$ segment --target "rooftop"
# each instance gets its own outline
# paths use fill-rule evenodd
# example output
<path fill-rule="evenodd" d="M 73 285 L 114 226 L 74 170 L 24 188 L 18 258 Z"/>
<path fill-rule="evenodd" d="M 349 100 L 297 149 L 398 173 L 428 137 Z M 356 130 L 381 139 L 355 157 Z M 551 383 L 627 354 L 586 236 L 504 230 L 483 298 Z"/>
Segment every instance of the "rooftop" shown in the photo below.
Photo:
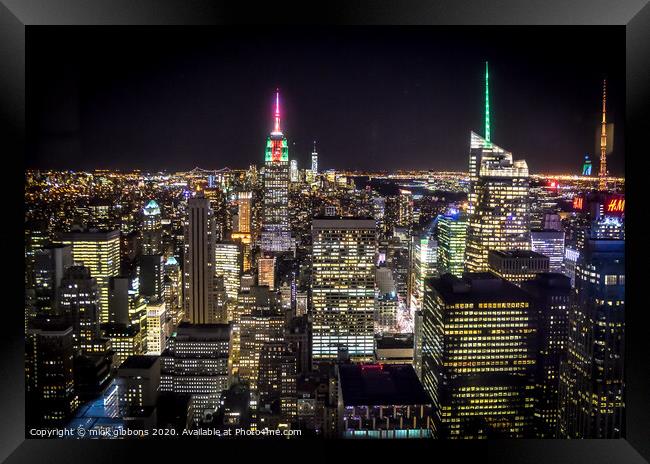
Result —
<path fill-rule="evenodd" d="M 350 364 L 339 366 L 339 376 L 343 402 L 344 406 L 383 405 L 412 405 L 431 404 L 432 400 L 422 386 L 411 364 Z"/>
<path fill-rule="evenodd" d="M 462 278 L 457 277 L 451 274 L 446 274 L 439 278 L 435 278 L 427 280 L 427 286 L 430 285 L 440 294 L 446 304 L 452 304 L 460 302 L 475 302 L 479 300 L 482 302 L 500 302 L 508 300 L 513 301 L 525 301 L 529 299 L 528 294 L 514 284 L 490 272 L 480 272 L 476 273 L 465 273 Z"/>
<path fill-rule="evenodd" d="M 159 356 L 138 355 L 134 355 L 128 357 L 119 367 L 119 369 L 148 369 L 152 367 L 158 360 Z"/>
<path fill-rule="evenodd" d="M 490 250 L 489 254 L 502 259 L 534 259 L 538 258 L 545 259 L 549 259 L 546 256 L 537 252 L 529 250 Z"/>

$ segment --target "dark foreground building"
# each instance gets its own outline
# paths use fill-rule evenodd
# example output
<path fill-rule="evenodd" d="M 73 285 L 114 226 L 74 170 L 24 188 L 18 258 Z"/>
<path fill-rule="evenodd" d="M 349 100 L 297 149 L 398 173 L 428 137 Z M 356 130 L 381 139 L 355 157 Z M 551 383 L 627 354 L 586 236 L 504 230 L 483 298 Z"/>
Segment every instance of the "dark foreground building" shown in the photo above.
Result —
<path fill-rule="evenodd" d="M 423 438 L 431 436 L 430 425 L 432 406 L 431 399 L 421 385 L 411 364 L 344 364 L 338 366 L 338 399 L 339 435 L 345 438 Z"/>

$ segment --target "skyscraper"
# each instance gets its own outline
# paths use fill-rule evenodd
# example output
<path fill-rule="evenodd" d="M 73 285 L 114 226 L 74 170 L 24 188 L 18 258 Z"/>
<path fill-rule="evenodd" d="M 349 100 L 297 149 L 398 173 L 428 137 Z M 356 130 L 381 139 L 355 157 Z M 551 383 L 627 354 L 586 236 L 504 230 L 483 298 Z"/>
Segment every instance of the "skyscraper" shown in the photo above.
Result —
<path fill-rule="evenodd" d="M 59 306 L 62 314 L 66 317 L 73 329 L 73 347 L 77 353 L 84 352 L 90 350 L 93 341 L 99 338 L 100 332 L 98 289 L 96 280 L 91 277 L 90 270 L 83 266 L 72 266 L 66 270 L 61 282 L 59 292 Z"/>
<path fill-rule="evenodd" d="M 215 268 L 214 273 L 216 277 L 223 277 L 224 285 L 228 299 L 235 302 L 240 288 L 240 283 L 242 268 L 240 248 L 238 244 L 233 242 L 219 242 L 215 244 Z"/>
<path fill-rule="evenodd" d="M 299 177 L 298 164 L 296 159 L 292 159 L 290 162 L 290 181 L 295 183 L 299 181 Z"/>
<path fill-rule="evenodd" d="M 251 390 L 256 391 L 258 388 L 258 381 L 260 357 L 263 345 L 268 342 L 284 342 L 284 329 L 285 317 L 280 311 L 278 305 L 272 304 L 268 308 L 254 308 L 251 313 L 242 315 L 239 321 L 239 333 L 240 339 L 238 371 L 239 377 L 243 380 L 248 382 Z"/>
<path fill-rule="evenodd" d="M 536 385 L 537 391 L 535 407 L 536 433 L 537 438 L 557 438 L 557 427 L 559 396 L 560 367 L 566 356 L 568 333 L 568 317 L 571 295 L 571 283 L 568 277 L 558 273 L 542 273 L 536 275 L 534 280 L 526 281 L 521 284 L 521 288 L 530 294 L 532 298 L 532 307 L 536 315 L 537 327 L 537 364 Z"/>
<path fill-rule="evenodd" d="M 263 286 L 268 286 L 270 290 L 275 290 L 275 275 L 276 257 L 260 257 L 258 260 L 258 285 Z"/>
<path fill-rule="evenodd" d="M 487 271 L 487 254 L 489 250 L 521 249 L 525 250 L 530 249 L 530 236 L 529 176 L 527 162 L 523 160 L 514 161 L 511 153 L 493 144 L 491 140 L 490 125 L 489 85 L 488 66 L 486 61 L 485 84 L 485 138 L 471 131 L 470 139 L 468 211 L 469 215 L 468 234 L 466 253 L 466 270 L 473 272 Z"/>
<path fill-rule="evenodd" d="M 485 438 L 500 437 L 517 438 L 533 436 L 533 416 L 535 401 L 535 344 L 536 338 L 535 319 L 528 294 L 513 284 L 491 273 L 468 273 L 461 279 L 450 274 L 426 281 L 422 337 L 422 383 L 433 399 L 435 413 L 432 427 L 435 438 Z"/>
<path fill-rule="evenodd" d="M 312 223 L 313 251 L 312 295 L 313 307 L 313 328 L 312 353 L 315 361 L 336 359 L 339 349 L 346 349 L 353 359 L 371 359 L 374 351 L 373 318 L 375 299 L 375 275 L 376 227 L 374 219 L 348 218 L 315 218 Z"/>
<path fill-rule="evenodd" d="M 101 231 L 92 229 L 88 231 L 64 233 L 61 237 L 61 243 L 72 246 L 72 255 L 75 264 L 83 265 L 89 269 L 92 277 L 96 279 L 99 292 L 99 311 L 101 323 L 109 322 L 109 310 L 108 306 L 109 290 L 109 281 L 111 277 L 118 276 L 120 272 L 120 234 L 119 230 Z"/>
<path fill-rule="evenodd" d="M 433 231 L 427 231 L 419 235 L 414 236 L 412 240 L 411 251 L 410 277 L 409 288 L 409 307 L 415 310 L 422 309 L 422 304 L 424 289 L 424 280 L 431 277 L 437 276 L 438 270 L 437 264 L 438 258 L 438 242 L 433 236 Z"/>
<path fill-rule="evenodd" d="M 154 255 L 162 253 L 162 232 L 161 211 L 159 206 L 155 200 L 150 200 L 143 209 L 142 234 L 142 255 Z"/>
<path fill-rule="evenodd" d="M 276 93 L 274 129 L 267 139 L 265 155 L 264 180 L 264 199 L 262 228 L 261 247 L 264 252 L 277 253 L 289 251 L 291 247 L 291 238 L 289 225 L 288 202 L 289 171 L 288 148 L 287 140 L 281 130 L 280 119 L 279 90 Z"/>
<path fill-rule="evenodd" d="M 575 275 L 575 299 L 569 314 L 569 331 L 567 360 L 561 367 L 559 433 L 562 438 L 620 438 L 624 436 L 625 383 L 623 373 L 625 324 L 625 240 L 605 239 L 588 239 L 577 261 Z"/>
<path fill-rule="evenodd" d="M 376 270 L 376 285 L 377 289 L 375 313 L 374 321 L 375 325 L 375 332 L 380 333 L 386 331 L 390 332 L 397 330 L 397 323 L 398 301 L 395 282 L 392 271 L 389 268 L 381 267 Z"/>
<path fill-rule="evenodd" d="M 227 324 L 190 324 L 183 321 L 169 340 L 168 347 L 161 355 L 161 372 L 160 391 L 165 392 L 173 392 L 179 394 L 191 394 L 195 420 L 200 421 L 208 414 L 213 414 L 217 410 L 221 393 L 229 387 L 229 360 L 231 345 L 231 326 Z"/>
<path fill-rule="evenodd" d="M 487 258 L 489 250 L 530 249 L 529 202 L 529 179 L 527 163 L 523 160 L 513 161 L 513 155 L 472 132 L 471 135 L 469 208 L 469 217 L 466 253 L 466 269 L 472 272 L 487 271 Z"/>
<path fill-rule="evenodd" d="M 551 230 L 546 229 L 542 230 L 531 230 L 531 250 L 546 256 L 549 258 L 549 268 L 550 272 L 562 272 L 562 267 L 565 251 L 565 233 L 561 230 Z"/>
<path fill-rule="evenodd" d="M 26 421 L 28 425 L 62 426 L 67 422 L 79 406 L 79 400 L 75 390 L 73 371 L 73 359 L 74 355 L 72 327 L 61 317 L 40 317 L 30 321 L 30 326 L 26 333 L 25 369 L 26 375 Z"/>
<path fill-rule="evenodd" d="M 34 274 L 34 285 L 36 301 L 36 307 L 39 312 L 46 313 L 52 315 L 57 312 L 57 291 L 66 269 L 73 264 L 72 251 L 70 245 L 50 245 L 34 250 L 34 262 L 33 266 Z"/>
<path fill-rule="evenodd" d="M 316 141 L 314 141 L 313 148 L 313 150 L 311 154 L 311 170 L 313 175 L 315 176 L 318 172 L 318 154 L 316 150 Z"/>
<path fill-rule="evenodd" d="M 467 229 L 468 223 L 466 215 L 456 210 L 452 210 L 438 217 L 438 265 L 440 274 L 450 273 L 460 278 L 464 271 L 465 255 L 467 239 Z"/>
<path fill-rule="evenodd" d="M 198 195 L 188 200 L 188 219 L 185 232 L 185 247 L 183 271 L 184 275 L 184 303 L 185 315 L 191 323 L 202 324 L 215 322 L 214 293 L 215 282 L 214 277 L 214 247 L 215 239 L 213 213 L 207 198 Z"/>

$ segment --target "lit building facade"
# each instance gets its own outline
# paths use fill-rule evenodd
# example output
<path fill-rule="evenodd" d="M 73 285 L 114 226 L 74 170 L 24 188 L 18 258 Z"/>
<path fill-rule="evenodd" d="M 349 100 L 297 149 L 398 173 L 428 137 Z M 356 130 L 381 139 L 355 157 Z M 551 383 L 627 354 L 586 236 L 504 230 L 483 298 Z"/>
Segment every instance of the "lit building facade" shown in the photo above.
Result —
<path fill-rule="evenodd" d="M 567 276 L 557 273 L 542 273 L 536 275 L 534 280 L 527 281 L 522 283 L 522 289 L 531 295 L 533 309 L 536 313 L 537 327 L 537 373 L 536 378 L 537 394 L 535 406 L 536 438 L 557 438 L 560 373 L 560 365 L 566 358 L 568 334 L 568 316 L 571 299 L 571 285 L 570 280 Z"/>
<path fill-rule="evenodd" d="M 75 390 L 73 371 L 73 359 L 74 355 L 72 327 L 60 318 L 37 318 L 31 322 L 26 334 L 25 354 L 26 422 L 30 425 L 60 426 L 65 424 L 73 415 L 79 406 L 79 400 Z"/>
<path fill-rule="evenodd" d="M 559 435 L 565 438 L 620 438 L 624 436 L 625 413 L 624 350 L 625 322 L 625 240 L 601 239 L 588 239 L 577 261 L 575 279 L 575 299 L 569 314 L 569 333 L 567 359 L 561 369 Z"/>
<path fill-rule="evenodd" d="M 438 258 L 439 274 L 450 273 L 458 277 L 462 276 L 465 266 L 465 255 L 467 240 L 467 233 L 468 221 L 466 215 L 456 210 L 452 210 L 438 217 Z"/>
<path fill-rule="evenodd" d="M 261 247 L 264 252 L 277 253 L 289 251 L 291 247 L 291 237 L 289 225 L 288 203 L 289 175 L 288 142 L 281 130 L 280 121 L 279 91 L 277 92 L 275 106 L 275 120 L 274 129 L 266 141 L 264 176 L 264 198 L 262 228 Z"/>
<path fill-rule="evenodd" d="M 72 326 L 73 332 L 73 345 L 76 353 L 86 352 L 91 350 L 94 341 L 100 337 L 99 304 L 99 296 L 98 287 L 95 279 L 91 277 L 90 270 L 83 266 L 71 266 L 66 271 L 62 279 L 59 290 L 59 306 L 61 313 L 65 316 Z"/>
<path fill-rule="evenodd" d="M 200 421 L 209 414 L 214 414 L 218 407 L 221 393 L 228 389 L 230 381 L 229 370 L 229 360 L 231 345 L 231 326 L 227 324 L 190 324 L 183 321 L 169 340 L 167 349 L 161 354 L 161 391 L 192 395 L 193 414 L 196 421 Z"/>
<path fill-rule="evenodd" d="M 374 320 L 375 326 L 375 333 L 396 331 L 397 327 L 397 321 L 398 301 L 395 282 L 391 270 L 385 267 L 381 267 L 376 270 L 376 282 L 377 290 L 375 316 Z"/>
<path fill-rule="evenodd" d="M 429 234 L 425 232 L 424 236 L 414 236 L 412 240 L 411 251 L 411 263 L 409 301 L 409 307 L 413 310 L 422 309 L 422 305 L 424 289 L 424 281 L 428 278 L 438 276 L 438 241 Z"/>
<path fill-rule="evenodd" d="M 314 145 L 313 150 L 311 154 L 311 172 L 315 177 L 318 173 L 318 154 L 316 148 L 316 142 L 314 142 Z"/>
<path fill-rule="evenodd" d="M 546 256 L 549 258 L 549 268 L 550 272 L 562 272 L 565 249 L 565 233 L 561 230 L 531 230 L 531 250 Z"/>
<path fill-rule="evenodd" d="M 148 355 L 160 355 L 163 350 L 164 352 L 167 337 L 165 328 L 166 328 L 167 313 L 164 301 L 155 301 L 147 303 L 147 329 L 146 350 Z"/>
<path fill-rule="evenodd" d="M 162 244 L 162 230 L 161 211 L 158 203 L 154 200 L 150 200 L 143 209 L 142 234 L 142 255 L 155 255 L 163 253 Z"/>
<path fill-rule="evenodd" d="M 252 391 L 257 391 L 258 387 L 258 379 L 260 363 L 260 357 L 263 345 L 268 342 L 284 342 L 284 331 L 285 318 L 278 310 L 275 305 L 267 309 L 258 308 L 253 310 L 250 314 L 245 314 L 240 317 L 239 327 L 239 346 L 238 375 L 241 380 L 248 382 L 249 386 Z"/>
<path fill-rule="evenodd" d="M 346 349 L 352 358 L 363 359 L 371 358 L 374 352 L 373 317 L 375 302 L 375 275 L 376 227 L 374 219 L 345 218 L 337 219 L 314 219 L 312 223 L 313 253 L 312 289 L 313 323 L 312 353 L 314 361 L 336 359 L 339 348 Z"/>
<path fill-rule="evenodd" d="M 472 132 L 471 137 L 470 162 L 470 190 L 468 195 L 469 205 L 468 210 L 469 216 L 466 255 L 466 269 L 471 272 L 480 272 L 488 269 L 488 250 L 530 249 L 529 200 L 529 177 L 527 164 L 524 160 L 513 161 L 513 155 Z"/>
<path fill-rule="evenodd" d="M 39 313 L 54 315 L 57 311 L 57 291 L 66 269 L 73 265 L 72 250 L 69 245 L 50 245 L 34 250 L 34 261 L 33 266 L 34 286 L 36 302 L 35 303 Z"/>
<path fill-rule="evenodd" d="M 72 232 L 64 233 L 61 237 L 61 243 L 71 246 L 74 263 L 83 265 L 89 269 L 92 276 L 97 282 L 99 293 L 99 311 L 101 323 L 109 322 L 109 281 L 111 277 L 118 276 L 120 272 L 120 232 L 116 230 L 108 231 L 96 231 L 92 230 L 85 232 Z"/>
<path fill-rule="evenodd" d="M 534 423 L 536 356 L 535 348 L 536 336 L 535 319 L 528 294 L 513 284 L 490 273 L 468 273 L 461 279 L 450 274 L 427 281 L 423 314 L 422 345 L 422 383 L 432 397 L 435 410 L 432 427 L 435 438 L 521 438 L 534 436 Z"/>
<path fill-rule="evenodd" d="M 260 257 L 258 260 L 258 285 L 263 286 L 268 286 L 270 290 L 275 290 L 275 275 L 276 257 Z"/>
<path fill-rule="evenodd" d="M 223 277 L 224 286 L 226 291 L 227 297 L 234 302 L 236 300 L 239 289 L 242 270 L 240 248 L 237 243 L 229 242 L 220 242 L 215 244 L 215 256 L 214 260 L 215 264 L 214 271 L 216 277 Z"/>

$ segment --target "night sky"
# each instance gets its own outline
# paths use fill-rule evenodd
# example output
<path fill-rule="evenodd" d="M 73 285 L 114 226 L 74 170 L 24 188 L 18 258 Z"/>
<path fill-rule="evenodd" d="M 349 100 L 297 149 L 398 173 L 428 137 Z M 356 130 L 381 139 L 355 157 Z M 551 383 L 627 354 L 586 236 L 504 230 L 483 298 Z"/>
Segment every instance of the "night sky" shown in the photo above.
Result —
<path fill-rule="evenodd" d="M 484 60 L 489 60 L 493 143 L 513 152 L 515 159 L 526 159 L 532 173 L 578 173 L 585 153 L 591 153 L 596 173 L 598 165 L 595 147 L 601 99 L 601 79 L 608 78 L 608 119 L 615 124 L 614 152 L 608 160 L 611 174 L 624 174 L 625 31 L 623 27 L 412 27 L 248 27 L 182 27 L 31 27 L 27 29 L 27 168 L 181 170 L 197 166 L 208 169 L 245 168 L 252 164 L 262 165 L 265 139 L 272 128 L 272 106 L 275 88 L 280 87 L 283 130 L 289 141 L 289 154 L 302 168 L 307 167 L 313 140 L 317 141 L 320 168 L 384 170 L 406 169 L 467 170 L 470 129 L 483 134 Z"/>

